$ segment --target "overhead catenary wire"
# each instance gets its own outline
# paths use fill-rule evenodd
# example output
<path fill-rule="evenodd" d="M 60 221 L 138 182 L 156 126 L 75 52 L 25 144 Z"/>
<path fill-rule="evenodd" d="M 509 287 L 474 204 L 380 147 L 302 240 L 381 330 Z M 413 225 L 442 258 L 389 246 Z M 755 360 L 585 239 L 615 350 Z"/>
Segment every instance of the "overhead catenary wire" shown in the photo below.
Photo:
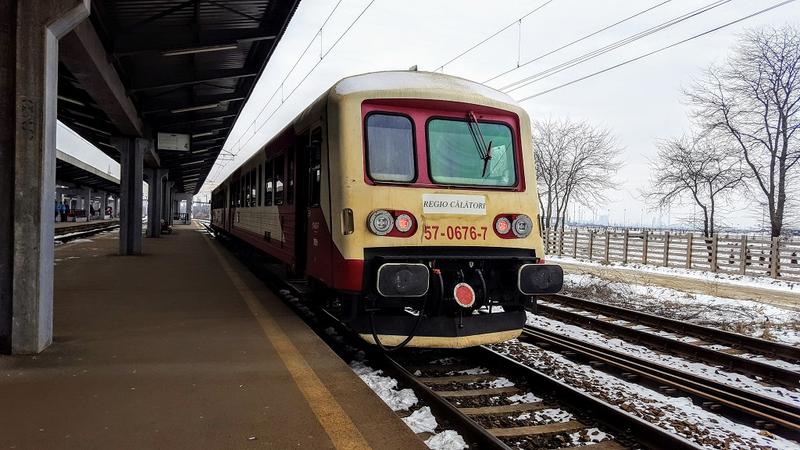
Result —
<path fill-rule="evenodd" d="M 321 63 L 325 58 L 341 41 L 375 2 L 375 0 L 371 0 L 351 23 L 346 28 L 333 43 L 327 51 L 321 54 L 319 59 L 314 65 L 282 101 L 277 107 L 256 129 L 243 144 L 239 145 L 234 155 L 238 155 L 238 151 L 250 143 L 257 134 L 270 120 L 277 112 L 280 108 L 296 91 L 314 71 Z M 224 169 L 229 161 L 225 161 L 222 165 L 219 166 L 218 173 Z M 259 117 L 269 103 L 269 100 L 262 109 L 259 115 Z M 244 132 L 237 141 L 237 146 L 245 134 Z M 332 11 L 324 23 L 327 23 L 334 11 Z M 315 39 L 317 35 L 316 34 L 307 47 L 308 48 Z M 298 60 L 292 68 L 292 70 L 298 65 L 300 58 Z M 288 77 L 287 73 L 287 77 L 281 82 L 281 87 Z M 339 0 L 334 10 L 342 2 Z M 256 121 L 257 120 L 253 120 L 253 125 Z"/>
<path fill-rule="evenodd" d="M 255 124 L 265 110 L 278 93 L 281 92 L 283 97 L 283 91 L 285 83 L 297 67 L 303 58 L 309 50 L 314 42 L 319 36 L 320 46 L 322 41 L 322 33 L 325 27 L 337 10 L 341 4 L 343 0 L 338 0 L 333 8 L 320 26 L 318 31 L 312 37 L 300 55 L 281 81 L 278 86 L 261 108 L 256 116 L 245 131 L 241 133 L 238 139 L 231 147 L 238 145 L 241 140 Z"/>
<path fill-rule="evenodd" d="M 728 3 L 733 0 L 717 0 L 702 7 L 683 14 L 642 31 L 638 32 L 600 48 L 591 51 L 584 54 L 541 71 L 499 88 L 502 92 L 512 92 L 548 77 L 556 74 L 610 52 L 685 21 L 698 16 L 720 6 Z"/>
<path fill-rule="evenodd" d="M 735 24 L 796 1 L 797 0 L 787 0 L 755 12 L 748 15 L 684 39 L 671 44 L 619 63 L 603 69 L 556 86 L 516 100 L 522 102 L 554 91 L 593 77 L 631 63 L 661 52 L 698 38 Z"/>
<path fill-rule="evenodd" d="M 493 38 L 512 27 L 531 15 L 548 5 L 555 0 L 547 0 L 546 2 L 538 6 L 529 12 L 487 37 L 472 46 L 436 68 L 434 72 L 445 69 L 444 67 L 464 56 Z"/>
<path fill-rule="evenodd" d="M 520 26 L 520 38 L 518 44 L 517 66 L 491 77 L 483 82 L 483 85 L 510 73 L 539 60 L 560 51 L 619 25 L 673 1 L 667 0 L 661 2 L 622 19 L 616 22 L 570 42 L 520 64 L 521 32 Z"/>

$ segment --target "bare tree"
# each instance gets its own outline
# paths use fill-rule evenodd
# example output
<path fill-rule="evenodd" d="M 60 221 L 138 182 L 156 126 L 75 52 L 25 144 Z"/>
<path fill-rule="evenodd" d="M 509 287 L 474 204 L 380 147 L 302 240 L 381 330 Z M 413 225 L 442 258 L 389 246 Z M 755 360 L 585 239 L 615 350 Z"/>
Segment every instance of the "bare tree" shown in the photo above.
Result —
<path fill-rule="evenodd" d="M 797 132 L 800 127 L 800 31 L 791 25 L 779 29 L 767 28 L 747 32 L 742 38 L 733 55 L 724 66 L 711 66 L 703 80 L 696 83 L 685 93 L 694 108 L 694 118 L 710 133 L 732 140 L 736 145 L 737 151 L 753 175 L 752 180 L 758 191 L 763 194 L 770 218 L 772 237 L 780 236 L 783 229 L 787 200 L 787 184 L 792 171 L 800 167 L 800 136 Z"/>
<path fill-rule="evenodd" d="M 605 192 L 614 187 L 613 177 L 620 165 L 618 158 L 620 151 L 613 136 L 608 131 L 591 125 L 585 122 L 575 122 L 568 120 L 548 120 L 533 123 L 533 142 L 536 164 L 542 226 L 546 228 L 557 229 L 565 224 L 568 207 L 573 201 L 591 208 L 606 201 Z"/>
<path fill-rule="evenodd" d="M 688 199 L 699 207 L 702 213 L 703 233 L 704 237 L 712 237 L 716 229 L 716 216 L 722 201 L 744 184 L 745 176 L 741 160 L 731 155 L 724 143 L 708 138 L 682 138 L 659 142 L 657 159 L 651 164 L 651 188 L 645 195 L 660 209 L 684 202 Z"/>

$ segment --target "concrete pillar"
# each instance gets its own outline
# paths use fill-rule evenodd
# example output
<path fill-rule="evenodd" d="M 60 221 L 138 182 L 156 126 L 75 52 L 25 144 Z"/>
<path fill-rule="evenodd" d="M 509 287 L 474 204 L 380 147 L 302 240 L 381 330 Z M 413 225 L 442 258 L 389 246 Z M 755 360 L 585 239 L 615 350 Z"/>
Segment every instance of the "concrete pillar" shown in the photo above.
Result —
<path fill-rule="evenodd" d="M 55 196 L 57 78 L 58 64 L 58 40 L 89 15 L 89 0 L 0 0 L 0 237 L 0 350 L 21 354 L 38 353 L 52 342 L 53 256 L 53 238 L 54 228 L 51 211 Z"/>
<path fill-rule="evenodd" d="M 91 215 L 92 203 L 93 205 L 92 198 L 92 191 L 90 187 L 86 187 L 83 191 L 83 205 L 82 209 L 84 209 L 86 216 L 88 222 L 92 219 Z"/>
<path fill-rule="evenodd" d="M 121 173 L 120 186 L 121 194 L 119 254 L 124 255 L 136 255 L 142 253 L 142 215 L 143 175 L 143 155 L 150 142 L 145 139 L 126 137 L 113 138 L 114 145 L 120 152 L 120 166 Z"/>
<path fill-rule="evenodd" d="M 108 196 L 106 192 L 102 191 L 98 191 L 99 199 L 99 206 L 98 204 L 99 211 L 99 215 L 100 219 L 104 219 L 105 217 L 105 212 L 107 204 Z"/>
<path fill-rule="evenodd" d="M 173 224 L 173 207 L 174 181 L 166 181 L 164 189 L 164 217 L 167 223 L 171 225 Z"/>
<path fill-rule="evenodd" d="M 162 210 L 164 178 L 168 172 L 163 169 L 148 169 L 148 218 L 147 237 L 159 237 L 161 233 L 160 223 L 162 218 Z"/>

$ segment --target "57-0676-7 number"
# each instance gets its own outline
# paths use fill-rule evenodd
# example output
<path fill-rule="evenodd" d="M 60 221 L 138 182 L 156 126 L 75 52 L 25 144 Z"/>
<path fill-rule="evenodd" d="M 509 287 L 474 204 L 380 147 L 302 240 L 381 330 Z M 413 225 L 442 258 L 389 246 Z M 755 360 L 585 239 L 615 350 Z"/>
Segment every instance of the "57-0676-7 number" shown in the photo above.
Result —
<path fill-rule="evenodd" d="M 484 226 L 479 227 L 473 226 L 466 226 L 450 225 L 446 226 L 430 225 L 424 225 L 423 239 L 428 240 L 485 240 L 488 227 Z"/>

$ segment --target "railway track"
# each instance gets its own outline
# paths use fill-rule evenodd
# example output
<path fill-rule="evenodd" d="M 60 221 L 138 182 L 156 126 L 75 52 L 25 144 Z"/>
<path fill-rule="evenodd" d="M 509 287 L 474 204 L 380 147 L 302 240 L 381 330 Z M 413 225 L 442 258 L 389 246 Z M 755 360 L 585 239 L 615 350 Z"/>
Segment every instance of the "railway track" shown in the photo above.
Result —
<path fill-rule="evenodd" d="M 79 239 L 86 238 L 99 233 L 110 231 L 114 230 L 119 228 L 119 224 L 115 224 L 107 226 L 77 231 L 54 236 L 54 242 L 66 243 L 73 240 Z"/>
<path fill-rule="evenodd" d="M 535 327 L 526 327 L 519 341 L 531 343 L 545 349 L 558 352 L 570 359 L 587 363 L 595 368 L 613 372 L 630 381 L 635 381 L 660 391 L 668 395 L 680 392 L 698 400 L 700 405 L 715 412 L 757 428 L 766 429 L 789 439 L 800 439 L 800 409 L 798 405 L 785 402 L 734 387 L 668 366 L 572 338 L 547 330 Z"/>
<path fill-rule="evenodd" d="M 505 355 L 486 347 L 458 351 L 438 352 L 437 362 L 423 364 L 414 356 L 420 352 L 405 352 L 396 357 L 364 347 L 359 339 L 352 337 L 344 342 L 338 337 L 329 336 L 322 330 L 332 324 L 346 336 L 348 332 L 337 319 L 323 310 L 313 310 L 303 303 L 304 293 L 273 273 L 264 277 L 262 269 L 271 266 L 259 261 L 245 249 L 232 249 L 237 256 L 250 260 L 248 265 L 297 311 L 340 354 L 346 354 L 349 344 L 361 346 L 368 356 L 368 360 L 414 391 L 431 408 L 438 420 L 457 430 L 472 448 L 571 448 L 578 445 L 594 450 L 644 447 L 649 448 L 692 449 L 701 448 L 694 443 Z M 715 396 L 708 407 L 716 413 L 718 407 L 736 411 L 763 429 L 790 429 L 797 417 L 788 411 L 778 411 L 781 406 L 745 393 L 718 392 L 684 376 L 680 388 L 665 381 L 655 380 L 676 390 L 692 389 Z M 528 339 L 557 351 L 577 353 L 576 344 L 558 336 L 550 336 L 550 343 L 544 342 L 545 335 L 526 334 Z M 646 378 L 645 369 L 629 360 L 618 362 L 624 372 Z M 612 365 L 613 355 L 589 353 L 584 357 L 595 365 L 599 363 Z M 752 416 L 734 408 L 734 402 L 758 412 Z M 515 395 L 521 395 L 514 401 L 507 400 Z M 501 380 L 513 380 L 512 386 Z M 596 442 L 598 435 L 605 438 Z M 663 372 L 660 376 L 669 381 Z M 442 363 L 444 357 L 449 364 Z"/>
<path fill-rule="evenodd" d="M 450 416 L 457 417 L 462 429 L 467 429 L 470 440 L 480 448 L 571 448 L 581 445 L 593 450 L 619 449 L 634 447 L 685 449 L 698 449 L 693 443 L 561 382 L 539 371 L 485 347 L 479 347 L 470 350 L 446 353 L 452 356 L 442 357 L 443 353 L 426 364 L 412 361 L 419 358 L 396 358 L 386 355 L 382 356 L 391 373 L 405 384 L 410 386 L 439 412 L 444 411 Z"/>
<path fill-rule="evenodd" d="M 533 312 L 558 320 L 620 337 L 631 343 L 644 345 L 662 351 L 674 353 L 709 364 L 721 366 L 730 371 L 751 375 L 772 383 L 794 389 L 800 388 L 800 373 L 791 369 L 750 358 L 743 357 L 735 354 L 745 350 L 792 364 L 800 363 L 800 349 L 785 345 L 711 328 L 700 326 L 627 309 L 562 295 L 547 295 L 537 304 Z M 652 332 L 657 330 L 684 335 L 696 339 L 696 342 L 688 342 Z M 730 353 L 712 348 L 713 344 L 726 346 L 732 349 Z M 636 328 L 618 323 L 619 320 L 640 325 Z"/>

